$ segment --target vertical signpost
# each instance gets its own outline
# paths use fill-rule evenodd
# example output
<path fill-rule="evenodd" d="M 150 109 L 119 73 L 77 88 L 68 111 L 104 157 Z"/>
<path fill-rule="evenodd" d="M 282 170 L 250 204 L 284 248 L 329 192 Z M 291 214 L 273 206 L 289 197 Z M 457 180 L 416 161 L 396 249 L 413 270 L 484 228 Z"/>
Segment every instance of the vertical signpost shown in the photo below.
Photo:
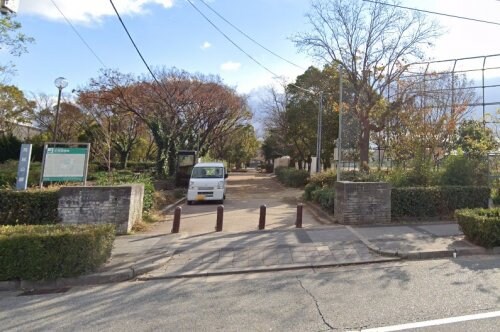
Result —
<path fill-rule="evenodd" d="M 16 185 L 16 190 L 26 190 L 27 188 L 29 172 L 30 162 L 31 158 L 32 146 L 31 144 L 22 144 L 21 147 L 19 160 L 18 167 Z"/>

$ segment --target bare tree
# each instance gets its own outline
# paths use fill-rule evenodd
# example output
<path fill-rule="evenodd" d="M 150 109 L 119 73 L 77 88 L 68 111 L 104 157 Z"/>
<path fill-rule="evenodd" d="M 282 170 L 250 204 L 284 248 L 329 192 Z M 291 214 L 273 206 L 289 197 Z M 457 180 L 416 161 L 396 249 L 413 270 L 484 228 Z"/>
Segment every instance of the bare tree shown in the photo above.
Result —
<path fill-rule="evenodd" d="M 334 65 L 340 65 L 344 71 L 354 90 L 351 107 L 361 125 L 358 141 L 361 163 L 367 166 L 369 155 L 370 132 L 377 132 L 383 130 L 386 118 L 391 109 L 388 106 L 384 112 L 375 112 L 386 89 L 404 73 L 410 61 L 424 58 L 423 50 L 439 33 L 439 27 L 434 23 L 425 21 L 424 16 L 417 12 L 404 11 L 381 3 L 364 2 L 360 0 L 313 0 L 311 12 L 307 16 L 311 30 L 295 36 L 294 41 L 300 50 L 306 51 L 318 60 Z"/>

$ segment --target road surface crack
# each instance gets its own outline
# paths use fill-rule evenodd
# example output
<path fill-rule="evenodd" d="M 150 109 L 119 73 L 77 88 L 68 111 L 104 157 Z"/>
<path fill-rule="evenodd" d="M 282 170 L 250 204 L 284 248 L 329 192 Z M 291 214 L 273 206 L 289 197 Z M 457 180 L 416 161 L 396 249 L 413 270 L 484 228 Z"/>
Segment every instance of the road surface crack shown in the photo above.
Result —
<path fill-rule="evenodd" d="M 304 286 L 301 280 L 297 277 L 296 277 L 302 289 L 312 298 L 315 303 L 315 304 L 317 311 L 321 318 L 324 324 L 331 330 L 337 330 L 327 322 L 319 306 L 319 303 L 315 296 L 307 289 Z"/>

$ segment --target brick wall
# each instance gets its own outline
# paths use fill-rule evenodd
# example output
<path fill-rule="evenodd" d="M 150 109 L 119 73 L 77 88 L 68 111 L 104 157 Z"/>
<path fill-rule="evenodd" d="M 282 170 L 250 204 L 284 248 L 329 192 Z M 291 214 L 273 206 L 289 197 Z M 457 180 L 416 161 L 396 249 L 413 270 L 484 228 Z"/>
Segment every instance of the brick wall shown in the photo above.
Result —
<path fill-rule="evenodd" d="M 391 189 L 389 183 L 373 182 L 352 182 L 340 181 L 335 183 L 335 194 L 334 211 L 335 217 L 340 224 L 375 224 L 390 223 L 391 219 Z"/>
<path fill-rule="evenodd" d="M 116 225 L 117 230 L 117 234 L 125 234 L 130 231 L 134 223 L 141 219 L 142 215 L 144 192 L 144 187 L 141 183 L 132 185 L 114 186 L 82 187 L 63 187 L 59 190 L 58 213 L 63 223 L 70 224 L 92 224 L 111 223 Z"/>

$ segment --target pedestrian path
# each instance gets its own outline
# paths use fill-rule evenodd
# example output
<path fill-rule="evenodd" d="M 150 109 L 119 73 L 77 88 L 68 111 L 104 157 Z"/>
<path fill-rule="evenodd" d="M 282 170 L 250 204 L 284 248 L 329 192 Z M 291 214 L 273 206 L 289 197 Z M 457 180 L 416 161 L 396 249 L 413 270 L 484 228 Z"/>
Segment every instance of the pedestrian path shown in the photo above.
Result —
<path fill-rule="evenodd" d="M 372 251 L 345 227 L 339 226 L 329 228 L 288 230 L 284 231 L 260 231 L 244 233 L 217 233 L 195 237 L 187 236 L 180 238 L 174 243 L 170 243 L 169 250 L 172 254 L 169 261 L 159 268 L 139 278 L 143 280 L 152 279 L 187 277 L 240 273 L 272 271 L 317 267 L 315 268 L 334 266 L 381 262 L 392 261 L 400 258 L 382 256 Z"/>

